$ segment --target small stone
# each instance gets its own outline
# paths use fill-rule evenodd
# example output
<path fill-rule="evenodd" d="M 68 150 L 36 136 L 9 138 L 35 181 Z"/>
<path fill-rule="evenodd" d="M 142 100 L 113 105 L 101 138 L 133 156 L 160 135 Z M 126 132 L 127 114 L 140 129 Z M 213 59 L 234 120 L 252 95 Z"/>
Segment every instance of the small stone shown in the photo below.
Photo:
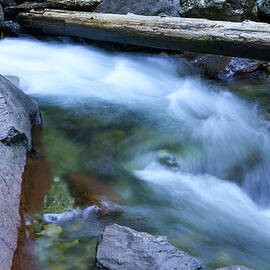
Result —
<path fill-rule="evenodd" d="M 45 225 L 44 228 L 45 229 L 42 233 L 42 235 L 49 237 L 53 237 L 59 235 L 63 231 L 62 227 L 59 226 L 55 224 L 47 224 L 49 225 Z"/>
<path fill-rule="evenodd" d="M 3 25 L 3 27 L 5 35 L 16 37 L 20 34 L 21 30 L 21 25 L 15 22 L 11 21 L 5 21 Z"/>

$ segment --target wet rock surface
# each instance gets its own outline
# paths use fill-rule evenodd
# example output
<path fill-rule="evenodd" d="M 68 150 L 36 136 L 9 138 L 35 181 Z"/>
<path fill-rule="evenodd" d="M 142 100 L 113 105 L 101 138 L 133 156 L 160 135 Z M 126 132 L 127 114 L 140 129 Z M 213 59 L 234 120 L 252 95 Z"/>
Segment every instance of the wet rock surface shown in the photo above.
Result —
<path fill-rule="evenodd" d="M 1 270 L 10 270 L 12 262 L 13 255 L 16 249 L 17 243 L 18 227 L 20 223 L 19 209 L 21 186 L 22 175 L 26 161 L 26 152 L 31 149 L 31 125 L 40 123 L 39 112 L 37 104 L 22 92 L 14 85 L 0 75 L 0 154 L 1 158 L 0 167 L 0 250 Z"/>
<path fill-rule="evenodd" d="M 259 69 L 266 69 L 264 61 L 233 57 L 229 57 L 216 55 L 199 55 L 190 61 L 192 64 L 203 72 L 207 76 L 214 79 L 217 78 L 224 80 L 239 76 L 250 74 Z"/>
<path fill-rule="evenodd" d="M 234 77 L 236 76 L 254 72 L 255 71 L 262 65 L 264 64 L 264 62 L 259 60 L 253 60 L 249 59 L 237 58 L 233 57 L 235 58 L 231 58 L 231 59 L 224 69 L 218 75 L 219 78 Z"/>
<path fill-rule="evenodd" d="M 205 75 L 211 78 L 215 78 L 218 77 L 219 73 L 225 69 L 230 62 L 231 61 L 231 57 L 222 56 L 218 55 L 201 55 L 203 56 L 198 56 L 193 60 L 191 62 L 192 64 L 203 72 L 205 73 Z"/>
<path fill-rule="evenodd" d="M 167 238 L 163 236 L 153 236 L 144 232 L 138 232 L 127 227 L 125 227 L 115 224 L 107 226 L 98 240 L 96 259 L 98 269 L 111 270 L 138 270 L 136 269 L 145 270 L 160 269 L 164 270 L 168 269 L 189 270 L 195 270 L 200 269 L 199 263 L 193 258 L 183 251 L 179 250 L 168 242 Z"/>
<path fill-rule="evenodd" d="M 21 28 L 20 24 L 17 23 L 12 21 L 5 21 L 3 24 L 3 28 L 5 35 L 16 37 L 20 34 L 21 30 Z"/>
<path fill-rule="evenodd" d="M 256 1 L 250 0 L 245 0 L 241 1 L 235 0 L 207 0 L 203 1 L 199 0 L 180 0 L 181 11 L 180 12 L 180 16 L 185 17 L 204 18 L 217 20 L 242 21 L 248 19 L 254 20 L 257 16 L 258 11 L 257 10 L 257 5 Z"/>
<path fill-rule="evenodd" d="M 180 11 L 179 1 L 173 0 L 151 0 L 147 1 L 137 0 L 103 0 L 101 4 L 97 7 L 96 12 L 121 14 L 132 13 L 140 15 L 161 15 L 178 16 Z"/>

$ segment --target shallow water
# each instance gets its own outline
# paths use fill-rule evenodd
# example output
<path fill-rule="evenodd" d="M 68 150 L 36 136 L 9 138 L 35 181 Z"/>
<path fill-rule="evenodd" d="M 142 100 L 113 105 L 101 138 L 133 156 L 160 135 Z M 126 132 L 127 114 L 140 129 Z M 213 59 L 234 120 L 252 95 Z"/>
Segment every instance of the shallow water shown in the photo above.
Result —
<path fill-rule="evenodd" d="M 77 171 L 88 177 L 90 185 L 81 180 L 80 184 L 87 188 L 98 185 L 94 192 L 103 193 L 102 188 L 109 194 L 114 194 L 123 213 L 101 217 L 83 214 L 83 210 L 93 203 L 92 198 L 80 201 L 70 216 L 62 215 L 57 222 L 58 233 L 46 233 L 35 241 L 35 253 L 44 269 L 94 269 L 94 257 L 96 237 L 106 224 L 114 222 L 151 233 L 166 235 L 174 245 L 199 258 L 203 266 L 210 269 L 215 267 L 241 264 L 260 270 L 270 269 L 270 144 L 268 107 L 270 84 L 267 80 L 257 83 L 248 82 L 241 85 L 224 85 L 204 80 L 185 60 L 147 54 L 111 52 L 87 45 L 83 45 L 60 41 L 43 42 L 28 38 L 6 39 L 0 42 L 1 56 L 0 74 L 19 77 L 19 86 L 38 101 L 43 115 L 43 148 L 52 169 L 54 189 L 64 192 L 61 184 L 65 185 L 67 174 Z M 81 188 L 77 187 L 70 194 L 77 198 Z"/>

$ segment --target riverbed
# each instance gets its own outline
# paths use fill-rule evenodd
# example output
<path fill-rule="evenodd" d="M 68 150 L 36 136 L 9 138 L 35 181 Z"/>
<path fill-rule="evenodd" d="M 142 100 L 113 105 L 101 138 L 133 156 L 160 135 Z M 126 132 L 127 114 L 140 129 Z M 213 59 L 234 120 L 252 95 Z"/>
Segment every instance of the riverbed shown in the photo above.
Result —
<path fill-rule="evenodd" d="M 44 208 L 38 213 L 24 213 L 26 218 L 32 216 L 36 225 L 33 252 L 42 270 L 95 269 L 95 247 L 98 234 L 107 224 L 116 223 L 141 231 L 167 236 L 172 244 L 198 258 L 207 270 L 222 266 L 243 265 L 259 270 L 268 269 L 270 264 L 270 165 L 269 101 L 270 80 L 266 78 L 223 83 L 206 79 L 183 58 L 173 58 L 163 54 L 132 53 L 109 50 L 63 38 L 41 41 L 27 36 L 16 39 L 7 38 L 0 42 L 1 58 L 0 73 L 14 79 L 22 90 L 38 102 L 43 117 L 42 142 L 43 154 L 49 165 L 51 186 L 44 199 Z M 92 204 L 103 205 L 106 213 L 92 213 Z M 88 195 L 82 195 L 82 190 L 86 190 Z M 33 180 L 39 182 L 39 175 Z"/>

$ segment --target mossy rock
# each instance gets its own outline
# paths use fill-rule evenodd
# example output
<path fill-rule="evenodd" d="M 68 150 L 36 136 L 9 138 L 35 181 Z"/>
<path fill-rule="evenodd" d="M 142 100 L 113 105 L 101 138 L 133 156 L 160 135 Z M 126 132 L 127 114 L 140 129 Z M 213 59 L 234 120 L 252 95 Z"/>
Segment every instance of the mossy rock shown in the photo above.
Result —
<path fill-rule="evenodd" d="M 74 204 L 74 198 L 71 197 L 66 183 L 60 180 L 58 181 L 53 183 L 48 193 L 45 198 L 44 203 L 44 208 L 39 214 L 35 215 L 34 220 L 34 231 L 37 235 L 42 234 L 43 229 L 45 224 L 46 226 L 46 222 L 43 217 L 43 214 L 48 213 L 58 213 L 66 211 L 72 209 Z M 54 180 L 58 180 L 57 178 Z"/>

